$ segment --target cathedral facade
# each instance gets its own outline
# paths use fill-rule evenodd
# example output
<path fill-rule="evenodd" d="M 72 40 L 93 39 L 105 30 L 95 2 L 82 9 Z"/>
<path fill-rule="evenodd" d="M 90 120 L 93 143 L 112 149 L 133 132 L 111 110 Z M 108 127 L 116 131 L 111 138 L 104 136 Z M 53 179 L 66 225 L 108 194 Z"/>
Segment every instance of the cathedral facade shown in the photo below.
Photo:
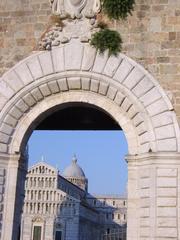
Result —
<path fill-rule="evenodd" d="M 28 171 L 25 184 L 25 192 L 24 205 L 21 224 L 21 240 L 91 240 L 112 239 L 125 239 L 126 231 L 126 218 L 127 202 L 125 197 L 107 195 L 95 196 L 88 193 L 88 181 L 81 167 L 77 163 L 77 159 L 73 158 L 72 163 L 67 167 L 62 175 L 60 175 L 58 170 L 44 162 L 40 162 L 30 168 Z"/>

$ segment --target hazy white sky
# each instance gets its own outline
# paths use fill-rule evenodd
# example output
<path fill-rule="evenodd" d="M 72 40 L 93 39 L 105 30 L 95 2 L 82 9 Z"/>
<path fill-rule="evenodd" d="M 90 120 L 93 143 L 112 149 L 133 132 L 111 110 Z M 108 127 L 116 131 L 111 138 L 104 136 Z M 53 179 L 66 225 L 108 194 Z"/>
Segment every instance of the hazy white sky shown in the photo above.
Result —
<path fill-rule="evenodd" d="M 29 164 L 30 166 L 37 163 L 43 155 L 46 162 L 56 167 L 60 170 L 60 174 L 71 162 L 72 157 L 75 153 L 78 159 L 78 163 L 82 168 L 84 170 L 85 174 L 89 181 L 89 192 L 99 194 L 120 194 L 125 190 L 127 181 L 127 165 L 123 157 L 128 153 L 126 140 L 122 131 L 34 131 L 29 141 Z"/>

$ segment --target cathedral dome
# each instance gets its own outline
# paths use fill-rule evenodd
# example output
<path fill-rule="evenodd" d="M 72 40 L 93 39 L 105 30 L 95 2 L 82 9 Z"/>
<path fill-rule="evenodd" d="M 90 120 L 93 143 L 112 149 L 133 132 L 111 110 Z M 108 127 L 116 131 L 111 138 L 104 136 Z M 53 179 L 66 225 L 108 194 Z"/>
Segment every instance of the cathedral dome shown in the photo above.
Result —
<path fill-rule="evenodd" d="M 63 175 L 63 176 L 67 178 L 70 177 L 85 178 L 85 176 L 84 172 L 81 167 L 77 164 L 77 158 L 75 157 L 73 157 L 71 164 L 64 170 Z"/>

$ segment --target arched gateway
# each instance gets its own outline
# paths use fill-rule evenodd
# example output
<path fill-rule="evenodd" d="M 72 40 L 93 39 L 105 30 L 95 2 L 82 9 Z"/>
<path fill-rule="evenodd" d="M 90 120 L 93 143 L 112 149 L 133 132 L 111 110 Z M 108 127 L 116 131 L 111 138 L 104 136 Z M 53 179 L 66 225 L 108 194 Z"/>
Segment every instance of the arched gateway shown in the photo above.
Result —
<path fill-rule="evenodd" d="M 20 198 L 17 194 L 22 185 L 21 181 L 24 176 L 22 163 L 23 154 L 28 138 L 37 124 L 58 109 L 63 108 L 64 104 L 79 103 L 87 103 L 99 108 L 109 114 L 121 127 L 124 131 L 128 142 L 129 150 L 129 155 L 127 156 L 128 166 L 128 240 L 153 239 L 179 239 L 180 220 L 180 181 L 179 128 L 174 110 L 168 97 L 155 79 L 139 65 L 121 53 L 116 57 L 109 57 L 107 53 L 100 55 L 86 43 L 81 43 L 77 38 L 68 43 L 49 51 L 42 51 L 35 53 L 18 64 L 2 76 L 0 83 L 0 153 L 1 214 L 2 231 L 1 240 L 17 240 L 19 218 L 18 209 Z"/>

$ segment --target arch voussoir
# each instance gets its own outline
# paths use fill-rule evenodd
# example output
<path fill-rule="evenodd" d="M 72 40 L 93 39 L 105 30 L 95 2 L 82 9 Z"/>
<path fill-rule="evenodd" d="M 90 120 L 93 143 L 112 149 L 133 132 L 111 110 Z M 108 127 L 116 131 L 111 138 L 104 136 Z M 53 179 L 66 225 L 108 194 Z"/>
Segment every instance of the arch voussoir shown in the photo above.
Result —
<path fill-rule="evenodd" d="M 53 49 L 52 51 L 40 52 L 34 54 L 21 62 L 11 70 L 2 76 L 0 83 L 0 92 L 1 122 L 0 131 L 2 134 L 0 145 L 0 151 L 7 152 L 17 125 L 21 118 L 37 104 L 52 95 L 70 91 L 88 91 L 99 94 L 113 101 L 126 116 L 130 119 L 131 123 L 135 128 L 139 146 L 141 147 L 142 152 L 155 151 L 178 151 L 179 141 L 177 137 L 178 134 L 177 121 L 173 116 L 172 106 L 168 98 L 159 85 L 150 74 L 139 65 L 121 53 L 117 57 L 113 56 L 109 57 L 107 52 L 103 55 L 98 53 L 87 44 L 79 43 L 75 41 Z"/>

